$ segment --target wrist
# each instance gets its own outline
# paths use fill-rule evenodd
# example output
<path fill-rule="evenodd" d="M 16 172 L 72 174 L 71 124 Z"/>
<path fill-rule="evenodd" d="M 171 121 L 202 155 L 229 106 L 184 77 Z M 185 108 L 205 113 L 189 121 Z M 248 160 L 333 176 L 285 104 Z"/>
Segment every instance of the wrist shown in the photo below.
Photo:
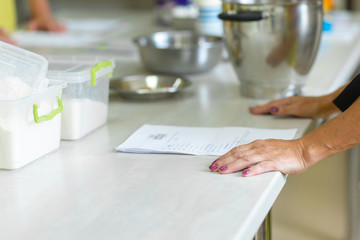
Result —
<path fill-rule="evenodd" d="M 314 134 L 314 130 L 313 132 L 311 132 L 305 136 L 299 139 L 297 139 L 301 150 L 301 155 L 306 166 L 309 167 L 324 159 L 333 155 L 332 153 L 333 151 L 330 145 L 329 145 L 325 142 L 326 136 L 323 136 L 318 132 Z"/>
<path fill-rule="evenodd" d="M 334 94 L 333 93 L 328 95 L 323 96 L 319 102 L 319 111 L 317 112 L 321 112 L 323 118 L 326 118 L 335 113 L 339 111 L 339 110 L 335 105 L 333 102 L 333 101 L 335 98 Z"/>

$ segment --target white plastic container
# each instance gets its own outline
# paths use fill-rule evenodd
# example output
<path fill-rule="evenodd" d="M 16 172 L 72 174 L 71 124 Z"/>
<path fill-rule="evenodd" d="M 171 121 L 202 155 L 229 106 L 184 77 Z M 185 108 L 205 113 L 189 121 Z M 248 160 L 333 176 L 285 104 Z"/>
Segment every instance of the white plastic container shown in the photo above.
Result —
<path fill-rule="evenodd" d="M 63 100 L 64 110 L 62 115 L 61 140 L 75 140 L 79 139 L 106 123 L 108 110 L 109 87 L 109 83 L 115 64 L 111 61 L 101 61 L 97 58 L 80 59 L 79 57 L 67 57 L 47 56 L 49 63 L 49 69 L 47 77 L 51 79 L 56 79 L 63 80 L 67 83 L 67 87 L 63 90 Z"/>
<path fill-rule="evenodd" d="M 220 36 L 221 38 L 223 35 L 223 25 L 222 21 L 218 18 L 218 16 L 222 11 L 222 5 L 221 0 L 195 0 L 195 2 L 199 8 L 199 15 L 196 28 L 199 33 L 206 35 Z"/>
<path fill-rule="evenodd" d="M 5 43 L 0 41 L 0 87 L 7 87 L 11 86 L 11 81 L 16 80 L 24 82 L 24 85 L 31 89 L 28 95 L 46 88 L 48 84 L 46 77 L 46 75 L 48 64 L 47 60 L 42 56 L 37 54 L 15 46 Z M 11 93 L 12 99 L 16 99 L 24 97 L 24 89 L 22 88 L 14 87 Z M 0 96 L 0 100 L 8 100 L 10 99 L 5 99 Z"/>
<path fill-rule="evenodd" d="M 49 87 L 37 93 L 21 99 L 16 100 L 0 101 L 0 169 L 14 169 L 19 168 L 55 150 L 59 147 L 60 141 L 61 113 L 63 108 L 61 95 L 62 91 L 66 84 L 59 81 L 53 81 Z"/>

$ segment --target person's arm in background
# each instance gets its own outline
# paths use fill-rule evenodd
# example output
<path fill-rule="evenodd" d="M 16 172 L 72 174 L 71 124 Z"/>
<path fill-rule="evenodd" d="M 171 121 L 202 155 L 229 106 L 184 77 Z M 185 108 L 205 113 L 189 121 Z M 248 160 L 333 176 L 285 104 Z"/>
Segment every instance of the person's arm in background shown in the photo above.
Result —
<path fill-rule="evenodd" d="M 1 28 L 0 26 L 0 41 L 1 41 L 11 44 L 16 45 L 16 44 L 15 40 L 12 39 L 10 35 L 5 28 Z"/>
<path fill-rule="evenodd" d="M 28 24 L 28 29 L 31 30 L 45 30 L 55 32 L 62 32 L 66 31 L 66 29 L 65 25 L 59 22 L 55 19 L 53 17 L 50 5 L 48 1 L 49 0 L 28 0 L 31 11 L 31 15 L 32 17 L 29 23 Z"/>

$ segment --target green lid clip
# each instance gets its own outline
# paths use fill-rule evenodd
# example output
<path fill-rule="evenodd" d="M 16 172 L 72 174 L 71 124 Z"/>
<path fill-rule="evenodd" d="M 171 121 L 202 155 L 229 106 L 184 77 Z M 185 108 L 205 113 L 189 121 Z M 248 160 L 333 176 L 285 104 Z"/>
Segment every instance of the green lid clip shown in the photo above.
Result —
<path fill-rule="evenodd" d="M 48 121 L 54 118 L 55 116 L 63 111 L 62 96 L 62 94 L 59 98 L 59 96 L 57 97 L 58 101 L 58 105 L 59 107 L 55 109 L 48 115 L 44 115 L 39 117 L 38 114 L 38 105 L 36 104 L 33 105 L 33 111 L 34 121 L 37 123 L 39 123 L 44 121 Z"/>
<path fill-rule="evenodd" d="M 101 68 L 105 67 L 103 68 L 109 67 L 113 65 L 112 62 L 113 61 L 105 61 L 98 63 L 95 67 L 91 68 L 91 86 L 95 86 L 96 78 L 96 72 L 98 72 Z M 112 76 L 112 71 L 111 74 L 107 76 Z"/>

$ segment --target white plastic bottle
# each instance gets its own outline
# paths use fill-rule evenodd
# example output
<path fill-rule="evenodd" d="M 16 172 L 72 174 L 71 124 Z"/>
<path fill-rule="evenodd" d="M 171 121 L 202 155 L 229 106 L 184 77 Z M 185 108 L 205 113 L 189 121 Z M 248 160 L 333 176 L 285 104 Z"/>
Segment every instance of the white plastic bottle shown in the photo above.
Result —
<path fill-rule="evenodd" d="M 199 9 L 199 15 L 197 25 L 197 31 L 201 33 L 206 35 L 223 36 L 223 31 L 222 22 L 218 17 L 218 13 L 219 15 L 222 11 L 222 5 L 221 0 L 194 0 L 194 1 L 197 5 Z"/>

